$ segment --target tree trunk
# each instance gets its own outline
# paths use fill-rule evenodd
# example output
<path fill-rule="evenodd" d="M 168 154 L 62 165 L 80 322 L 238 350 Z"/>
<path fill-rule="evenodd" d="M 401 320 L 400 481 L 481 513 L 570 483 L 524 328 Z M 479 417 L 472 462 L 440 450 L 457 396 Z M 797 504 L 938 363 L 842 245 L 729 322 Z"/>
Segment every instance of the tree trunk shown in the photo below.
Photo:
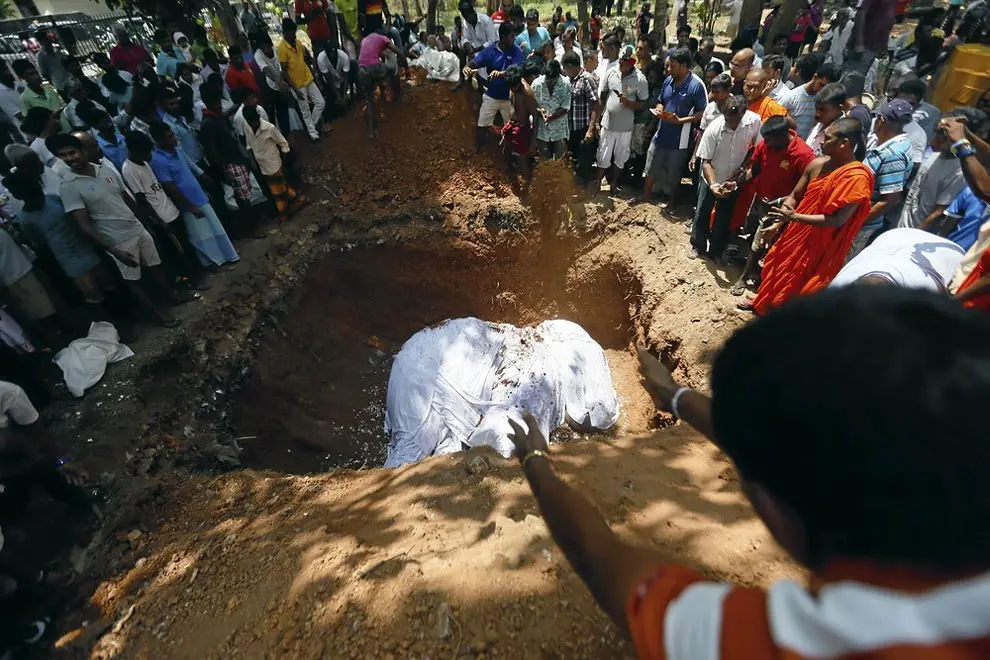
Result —
<path fill-rule="evenodd" d="M 409 9 L 408 0 L 402 0 L 401 3 L 403 15 L 407 17 L 409 16 Z"/>
<path fill-rule="evenodd" d="M 490 16 L 498 10 L 500 6 L 500 0 L 487 0 L 486 9 L 486 13 Z"/>
<path fill-rule="evenodd" d="M 669 19 L 668 14 L 669 4 L 669 0 L 654 0 L 654 20 L 652 32 L 656 39 L 658 52 L 662 52 L 666 51 L 667 40 L 666 39 L 666 29 Z"/>
<path fill-rule="evenodd" d="M 416 14 L 415 20 L 420 20 L 425 17 L 426 13 L 424 11 L 420 0 L 415 0 L 415 4 Z"/>
<path fill-rule="evenodd" d="M 761 22 L 763 5 L 762 0 L 743 0 L 743 6 L 741 12 L 739 26 L 739 34 L 743 33 L 745 28 L 753 26 L 759 27 Z"/>
<path fill-rule="evenodd" d="M 220 27 L 228 47 L 233 44 L 239 31 L 237 21 L 231 6 L 229 2 L 222 2 L 214 1 L 212 5 L 213 10 L 220 23 Z"/>
<path fill-rule="evenodd" d="M 764 44 L 771 45 L 778 34 L 789 34 L 793 28 L 798 15 L 803 8 L 807 7 L 807 0 L 784 0 L 771 27 Z"/>
<path fill-rule="evenodd" d="M 589 12 L 587 0 L 578 0 L 577 4 L 579 29 L 578 40 L 586 43 L 590 43 L 590 33 L 588 28 Z"/>
<path fill-rule="evenodd" d="M 438 0 L 427 0 L 428 4 L 427 11 L 427 32 L 430 36 L 435 33 L 435 29 L 438 22 Z"/>

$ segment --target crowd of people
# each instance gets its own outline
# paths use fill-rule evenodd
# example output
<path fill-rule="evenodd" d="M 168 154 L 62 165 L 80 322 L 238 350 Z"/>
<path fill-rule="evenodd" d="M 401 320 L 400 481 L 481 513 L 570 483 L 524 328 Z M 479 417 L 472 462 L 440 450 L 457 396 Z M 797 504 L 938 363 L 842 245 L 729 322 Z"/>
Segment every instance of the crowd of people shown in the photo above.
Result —
<path fill-rule="evenodd" d="M 648 4 L 637 15 L 634 44 L 621 26 L 602 35 L 598 45 L 576 43 L 564 21 L 541 25 L 538 13 L 507 1 L 491 20 L 463 2 L 460 14 L 475 36 L 462 42 L 465 78 L 481 79 L 476 149 L 481 150 L 495 125 L 501 128 L 500 148 L 510 169 L 517 169 L 527 183 L 538 160 L 570 156 L 577 178 L 595 194 L 605 189 L 639 188 L 633 203 L 659 203 L 670 217 L 686 216 L 692 256 L 723 267 L 735 260 L 743 271 L 730 288 L 735 296 L 758 284 L 755 298 L 739 305 L 760 315 L 796 295 L 827 287 L 847 263 L 867 251 L 869 260 L 883 260 L 881 250 L 867 250 L 883 233 L 894 232 L 885 240 L 922 244 L 935 234 L 946 237 L 963 251 L 986 249 L 975 241 L 984 202 L 975 202 L 962 226 L 958 219 L 965 200 L 975 199 L 963 171 L 965 159 L 986 149 L 987 116 L 984 107 L 962 106 L 943 114 L 926 100 L 927 84 L 912 72 L 889 72 L 885 88 L 878 89 L 876 51 L 885 50 L 895 17 L 887 2 L 863 2 L 857 11 L 843 6 L 824 24 L 824 3 L 817 0 L 800 12 L 794 28 L 766 45 L 774 18 L 771 14 L 760 37 L 738 36 L 726 56 L 716 55 L 713 35 L 692 36 L 692 27 L 684 22 L 676 28 L 677 44 L 660 48 L 651 32 Z M 948 267 L 949 259 L 932 286 L 962 297 L 960 278 Z M 924 42 L 934 20 L 929 15 L 919 22 L 914 41 Z"/>
<path fill-rule="evenodd" d="M 92 494 L 80 487 L 87 478 L 63 458 L 35 409 L 44 396 L 22 366 L 86 334 L 87 321 L 125 322 L 134 309 L 167 328 L 180 324 L 171 307 L 192 302 L 209 286 L 209 275 L 238 263 L 238 240 L 264 237 L 265 214 L 285 222 L 306 203 L 288 134 L 296 130 L 318 142 L 353 99 L 364 98 L 368 138 L 377 137 L 376 99 L 401 97 L 400 68 L 419 62 L 439 79 L 456 80 L 455 90 L 477 96 L 476 153 L 498 136 L 498 150 L 528 187 L 534 166 L 542 160 L 570 158 L 577 180 L 595 194 L 635 189 L 635 203 L 664 207 L 668 219 L 685 218 L 692 256 L 722 267 L 735 260 L 742 271 L 730 290 L 740 296 L 753 284 L 757 295 L 739 305 L 761 316 L 803 294 L 861 283 L 927 289 L 962 306 L 990 308 L 990 236 L 987 116 L 984 107 L 962 106 L 942 113 L 926 100 L 928 88 L 916 72 L 938 68 L 929 43 L 945 30 L 924 18 L 914 32 L 915 57 L 900 60 L 881 90 L 875 63 L 895 20 L 888 1 L 870 0 L 839 9 L 826 23 L 822 0 L 814 0 L 772 44 L 766 43 L 776 13 L 771 11 L 761 35 L 741 34 L 720 54 L 713 34 L 697 35 L 680 13 L 674 44 L 657 43 L 649 3 L 637 12 L 632 35 L 621 26 L 601 32 L 613 4 L 594 3 L 586 30 L 560 6 L 544 24 L 538 11 L 507 0 L 490 17 L 462 0 L 452 27 L 428 34 L 381 3 L 359 2 L 353 19 L 330 0 L 296 0 L 295 19 L 284 19 L 277 45 L 258 14 L 245 6 L 238 17 L 243 31 L 224 53 L 203 31 L 157 30 L 153 53 L 121 27 L 112 50 L 89 57 L 100 73 L 94 77 L 46 31 L 37 33 L 37 57 L 0 62 L 0 140 L 4 141 L 0 275 L 7 303 L 1 310 L 0 450 L 6 466 L 0 478 L 0 525 L 21 514 L 35 486 L 64 502 L 83 535 L 94 510 Z M 650 358 L 642 356 L 659 403 L 714 436 L 706 399 L 673 386 Z M 74 575 L 0 557 L 6 596 L 71 581 Z M 36 642 L 45 633 L 46 620 L 17 613 L 0 626 L 0 649 Z M 632 606 L 649 609 L 625 620 L 618 602 L 617 619 L 636 626 L 669 604 L 646 584 Z M 545 457 L 538 437 L 517 427 L 516 440 L 526 459 Z M 535 487 L 562 490 L 538 460 L 529 476 Z M 656 647 L 656 636 L 645 628 L 631 630 L 640 650 Z M 953 316 L 944 304 L 928 301 L 934 313 Z M 837 310 L 856 305 L 835 292 Z M 747 461 L 748 451 L 736 447 L 732 457 Z"/>

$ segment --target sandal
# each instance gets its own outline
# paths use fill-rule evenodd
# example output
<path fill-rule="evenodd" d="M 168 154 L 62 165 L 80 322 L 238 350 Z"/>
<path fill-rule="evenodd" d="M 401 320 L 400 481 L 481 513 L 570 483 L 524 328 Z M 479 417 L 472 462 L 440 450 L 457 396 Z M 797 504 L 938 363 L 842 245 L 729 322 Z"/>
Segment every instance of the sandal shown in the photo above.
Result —
<path fill-rule="evenodd" d="M 746 291 L 747 287 L 746 283 L 741 282 L 737 282 L 731 286 L 730 290 L 730 294 L 736 296 L 740 296 Z"/>
<path fill-rule="evenodd" d="M 753 312 L 755 311 L 752 300 L 748 300 L 740 302 L 736 304 L 737 310 Z"/>

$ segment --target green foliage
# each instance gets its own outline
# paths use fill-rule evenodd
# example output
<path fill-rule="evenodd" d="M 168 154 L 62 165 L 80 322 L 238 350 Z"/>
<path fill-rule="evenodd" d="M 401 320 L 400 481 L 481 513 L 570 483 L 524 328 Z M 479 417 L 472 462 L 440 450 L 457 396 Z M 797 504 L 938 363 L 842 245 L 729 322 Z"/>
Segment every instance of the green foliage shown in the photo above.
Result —
<path fill-rule="evenodd" d="M 10 0 L 0 0 L 0 20 L 15 18 L 19 15 L 12 1 Z"/>

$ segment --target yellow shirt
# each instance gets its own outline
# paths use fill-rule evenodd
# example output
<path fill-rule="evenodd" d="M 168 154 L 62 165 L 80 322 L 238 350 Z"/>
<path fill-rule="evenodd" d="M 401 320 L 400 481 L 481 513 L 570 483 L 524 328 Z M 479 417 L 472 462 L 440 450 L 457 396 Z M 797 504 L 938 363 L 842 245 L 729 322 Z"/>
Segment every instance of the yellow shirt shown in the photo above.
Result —
<path fill-rule="evenodd" d="M 307 86 L 315 80 L 305 60 L 305 48 L 297 39 L 295 49 L 291 46 L 287 40 L 283 39 L 278 45 L 276 54 L 279 61 L 286 70 L 290 80 L 296 88 L 302 88 Z"/>

